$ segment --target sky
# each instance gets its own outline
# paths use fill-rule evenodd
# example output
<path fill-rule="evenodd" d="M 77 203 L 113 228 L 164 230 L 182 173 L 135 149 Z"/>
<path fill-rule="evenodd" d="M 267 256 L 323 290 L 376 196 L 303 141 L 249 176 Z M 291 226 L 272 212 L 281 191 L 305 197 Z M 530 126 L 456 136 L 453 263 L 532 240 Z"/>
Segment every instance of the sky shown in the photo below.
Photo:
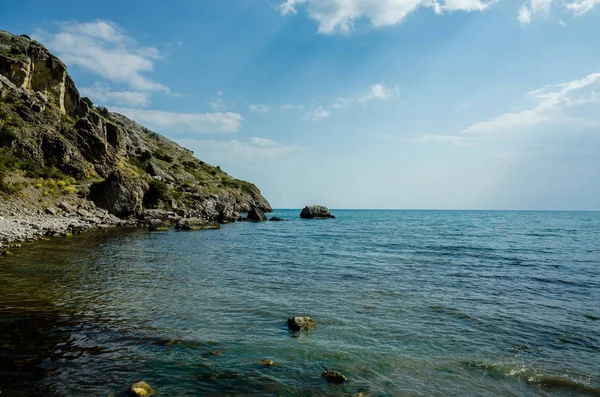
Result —
<path fill-rule="evenodd" d="M 97 104 L 126 115 L 194 151 L 197 156 L 236 177 L 254 182 L 275 208 L 297 208 L 316 203 L 335 208 L 426 209 L 600 209 L 600 0 L 271 0 L 71 1 L 22 0 L 3 3 L 0 10 L 0 29 L 36 38 L 65 62 L 82 95 L 89 97 Z"/>

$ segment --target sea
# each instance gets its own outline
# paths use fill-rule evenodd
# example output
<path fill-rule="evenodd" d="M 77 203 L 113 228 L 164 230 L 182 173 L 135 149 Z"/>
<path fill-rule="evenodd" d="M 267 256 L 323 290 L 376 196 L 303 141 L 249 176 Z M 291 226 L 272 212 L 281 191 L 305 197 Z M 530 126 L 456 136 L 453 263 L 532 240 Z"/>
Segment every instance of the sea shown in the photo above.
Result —
<path fill-rule="evenodd" d="M 277 210 L 271 215 L 286 218 L 287 222 L 225 224 L 222 229 L 192 232 L 125 230 L 92 233 L 31 243 L 0 259 L 0 396 L 126 396 L 130 384 L 143 379 L 161 396 L 356 396 L 500 396 L 600 396 L 600 212 L 331 210 L 337 219 L 300 220 L 298 210 Z M 319 325 L 312 331 L 292 332 L 286 327 L 289 316 L 311 316 Z M 339 371 L 350 380 L 342 384 L 330 384 L 320 376 L 324 370 Z M 260 365 L 260 360 L 273 360 L 273 366 Z"/>

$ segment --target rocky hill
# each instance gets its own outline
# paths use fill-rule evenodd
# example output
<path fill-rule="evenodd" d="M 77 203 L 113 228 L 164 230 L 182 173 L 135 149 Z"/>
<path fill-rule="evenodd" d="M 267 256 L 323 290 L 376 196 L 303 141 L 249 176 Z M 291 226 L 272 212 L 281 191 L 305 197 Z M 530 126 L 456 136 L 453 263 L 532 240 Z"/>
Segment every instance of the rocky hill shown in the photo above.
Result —
<path fill-rule="evenodd" d="M 233 178 L 221 170 L 196 158 L 191 151 L 121 115 L 96 106 L 89 99 L 81 97 L 64 64 L 39 43 L 26 36 L 17 36 L 0 30 L 0 198 L 0 206 L 10 203 L 25 207 L 51 207 L 60 202 L 70 202 L 74 205 L 101 208 L 122 219 L 141 219 L 148 210 L 165 213 L 176 213 L 181 217 L 195 217 L 224 223 L 237 220 L 240 212 L 249 212 L 253 207 L 268 213 L 273 210 L 254 184 Z"/>

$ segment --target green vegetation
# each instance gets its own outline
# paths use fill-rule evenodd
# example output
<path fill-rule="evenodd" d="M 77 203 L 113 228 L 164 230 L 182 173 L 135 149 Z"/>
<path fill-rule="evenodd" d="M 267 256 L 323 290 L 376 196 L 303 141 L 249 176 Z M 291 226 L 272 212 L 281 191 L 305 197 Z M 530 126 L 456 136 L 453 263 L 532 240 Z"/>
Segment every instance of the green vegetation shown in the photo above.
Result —
<path fill-rule="evenodd" d="M 15 132 L 14 132 L 13 128 L 6 123 L 4 123 L 0 128 L 0 147 L 10 147 L 17 137 Z"/>

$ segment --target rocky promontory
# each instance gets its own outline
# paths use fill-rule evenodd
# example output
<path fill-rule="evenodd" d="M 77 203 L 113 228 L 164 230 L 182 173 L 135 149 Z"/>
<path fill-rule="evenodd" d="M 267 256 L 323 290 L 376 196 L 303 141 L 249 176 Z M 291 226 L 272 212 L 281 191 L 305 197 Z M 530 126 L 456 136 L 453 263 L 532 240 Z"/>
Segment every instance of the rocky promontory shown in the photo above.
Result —
<path fill-rule="evenodd" d="M 15 229 L 13 219 L 23 220 L 17 230 L 23 229 L 32 215 L 35 219 L 34 224 L 44 225 L 43 219 L 57 219 L 56 224 L 73 223 L 75 218 L 82 222 L 92 219 L 94 224 L 127 225 L 175 225 L 183 218 L 197 218 L 209 222 L 225 223 L 237 220 L 240 213 L 253 211 L 272 212 L 271 206 L 255 185 L 232 177 L 220 169 L 199 159 L 190 151 L 122 115 L 94 105 L 88 98 L 81 97 L 63 62 L 53 55 L 42 45 L 26 36 L 17 36 L 0 30 L 0 217 L 0 243 L 18 239 L 11 231 Z M 57 207 L 62 201 L 72 210 L 66 211 Z M 63 227 L 56 226 L 56 231 L 62 234 Z M 34 229 L 25 234 L 36 234 Z"/>

